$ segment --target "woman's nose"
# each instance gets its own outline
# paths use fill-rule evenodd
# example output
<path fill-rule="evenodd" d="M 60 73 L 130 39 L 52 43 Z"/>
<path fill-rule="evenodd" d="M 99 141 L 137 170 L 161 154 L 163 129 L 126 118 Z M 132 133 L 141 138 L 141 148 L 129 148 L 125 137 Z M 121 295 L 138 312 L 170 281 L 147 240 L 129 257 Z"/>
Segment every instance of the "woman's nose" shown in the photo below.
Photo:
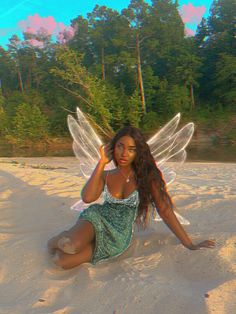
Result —
<path fill-rule="evenodd" d="M 122 156 L 127 156 L 127 151 L 128 150 L 124 149 L 122 151 Z"/>

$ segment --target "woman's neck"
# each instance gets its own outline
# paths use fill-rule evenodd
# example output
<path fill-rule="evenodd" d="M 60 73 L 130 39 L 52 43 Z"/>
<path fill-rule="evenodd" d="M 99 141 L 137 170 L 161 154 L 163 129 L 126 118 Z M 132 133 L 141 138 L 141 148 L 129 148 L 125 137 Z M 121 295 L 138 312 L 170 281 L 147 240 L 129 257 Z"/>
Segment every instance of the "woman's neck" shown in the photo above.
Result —
<path fill-rule="evenodd" d="M 131 165 L 127 166 L 120 166 L 120 164 L 117 168 L 119 172 L 120 170 L 123 174 L 127 174 L 127 175 L 131 173 L 133 170 L 132 166 Z"/>

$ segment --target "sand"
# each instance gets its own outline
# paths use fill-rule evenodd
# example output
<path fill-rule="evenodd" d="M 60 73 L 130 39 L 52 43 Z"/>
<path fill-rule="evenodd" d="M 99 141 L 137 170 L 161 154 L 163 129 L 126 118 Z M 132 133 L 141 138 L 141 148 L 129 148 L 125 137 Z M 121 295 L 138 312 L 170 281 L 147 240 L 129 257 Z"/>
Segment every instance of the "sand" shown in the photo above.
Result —
<path fill-rule="evenodd" d="M 217 243 L 216 248 L 191 251 L 183 247 L 178 240 L 163 222 L 154 223 L 146 232 L 136 230 L 131 247 L 123 254 L 114 260 L 95 265 L 87 263 L 70 270 L 61 270 L 53 266 L 47 253 L 46 246 L 47 240 L 59 232 L 67 229 L 75 223 L 78 213 L 69 209 L 78 200 L 84 181 L 78 169 L 78 162 L 75 158 L 68 157 L 64 158 L 0 158 L 0 281 L 0 314 L 40 314 L 44 313 L 65 314 L 84 314 L 89 313 L 100 314 L 201 314 L 205 313 L 216 314 L 236 314 L 236 164 L 214 163 L 185 163 L 170 189 L 174 201 L 179 209 L 179 213 L 192 223 L 184 227 L 194 242 L 215 238 Z"/>

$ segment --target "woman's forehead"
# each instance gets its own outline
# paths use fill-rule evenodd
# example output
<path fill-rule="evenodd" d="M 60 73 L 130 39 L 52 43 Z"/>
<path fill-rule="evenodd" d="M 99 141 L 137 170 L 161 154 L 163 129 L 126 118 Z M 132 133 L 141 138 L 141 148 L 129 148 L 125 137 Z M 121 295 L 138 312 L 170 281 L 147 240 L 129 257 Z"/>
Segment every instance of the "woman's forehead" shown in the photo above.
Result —
<path fill-rule="evenodd" d="M 124 145 L 130 146 L 134 146 L 134 147 L 136 146 L 135 143 L 134 139 L 130 136 L 128 135 L 124 136 L 121 137 L 121 138 L 117 140 L 117 143 L 120 143 Z"/>

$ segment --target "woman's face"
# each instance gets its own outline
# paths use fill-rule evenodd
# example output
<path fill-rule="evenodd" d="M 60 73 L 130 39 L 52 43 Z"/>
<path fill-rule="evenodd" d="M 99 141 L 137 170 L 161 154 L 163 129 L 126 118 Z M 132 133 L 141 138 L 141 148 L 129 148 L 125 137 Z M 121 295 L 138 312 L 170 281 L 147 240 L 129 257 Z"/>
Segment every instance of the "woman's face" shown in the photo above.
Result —
<path fill-rule="evenodd" d="M 133 138 L 127 135 L 122 137 L 116 142 L 114 150 L 114 157 L 116 161 L 119 166 L 127 166 L 131 165 L 134 160 L 136 156 L 136 147 L 135 142 Z"/>

